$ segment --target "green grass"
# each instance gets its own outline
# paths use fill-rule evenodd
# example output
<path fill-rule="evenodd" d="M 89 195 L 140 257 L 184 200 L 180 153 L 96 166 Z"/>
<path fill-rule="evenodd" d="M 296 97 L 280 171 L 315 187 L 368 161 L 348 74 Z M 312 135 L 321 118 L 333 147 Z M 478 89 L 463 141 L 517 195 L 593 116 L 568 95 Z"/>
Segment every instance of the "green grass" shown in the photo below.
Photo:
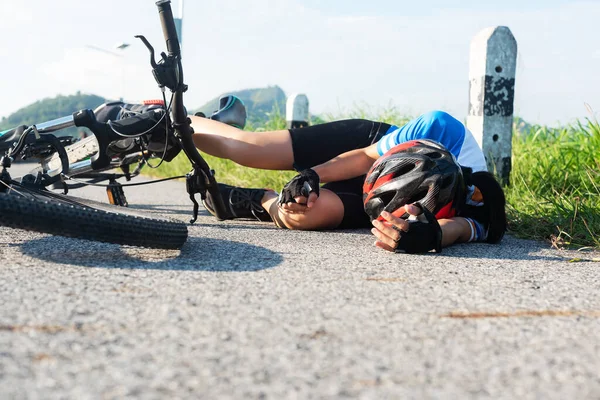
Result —
<path fill-rule="evenodd" d="M 534 127 L 525 135 L 515 135 L 513 139 L 513 168 L 511 174 L 511 185 L 505 189 L 507 198 L 510 229 L 516 236 L 526 238 L 549 240 L 557 247 L 591 247 L 600 248 L 600 126 L 596 120 L 588 120 L 560 130 L 552 130 L 545 127 Z"/>
<path fill-rule="evenodd" d="M 271 188 L 278 190 L 296 174 L 292 171 L 272 171 L 252 169 L 238 165 L 229 160 L 220 159 L 201 152 L 208 164 L 215 172 L 216 179 L 220 182 L 238 186 L 250 187 Z M 150 175 L 159 177 L 178 176 L 186 174 L 191 168 L 191 164 L 182 151 L 176 158 L 169 163 L 164 163 L 156 170 L 145 169 L 145 173 Z M 244 130 L 253 131 L 263 131 L 280 130 L 286 128 L 285 116 L 280 113 L 277 109 L 269 116 L 270 118 L 263 126 L 255 126 L 249 123 Z"/>
<path fill-rule="evenodd" d="M 512 185 L 505 187 L 509 224 L 509 233 L 521 238 L 545 240 L 557 247 L 592 247 L 600 250 L 600 126 L 596 120 L 585 120 L 559 131 L 534 125 L 528 132 L 514 133 L 513 138 L 513 162 L 510 180 Z M 278 190 L 294 176 L 294 172 L 265 171 L 241 167 L 228 160 L 219 159 L 203 154 L 209 165 L 215 170 L 217 181 L 245 187 L 267 187 Z M 401 125 L 410 119 L 391 106 L 373 112 L 368 106 L 359 106 L 349 111 L 341 109 L 338 115 L 331 114 L 312 122 L 317 123 L 346 118 L 364 118 Z M 169 176 L 182 175 L 190 171 L 190 162 L 181 154 L 170 163 L 165 163 L 159 169 L 145 172 L 157 176 Z M 245 130 L 262 131 L 284 129 L 286 125 L 284 116 L 276 110 L 264 126 L 247 126 Z"/>

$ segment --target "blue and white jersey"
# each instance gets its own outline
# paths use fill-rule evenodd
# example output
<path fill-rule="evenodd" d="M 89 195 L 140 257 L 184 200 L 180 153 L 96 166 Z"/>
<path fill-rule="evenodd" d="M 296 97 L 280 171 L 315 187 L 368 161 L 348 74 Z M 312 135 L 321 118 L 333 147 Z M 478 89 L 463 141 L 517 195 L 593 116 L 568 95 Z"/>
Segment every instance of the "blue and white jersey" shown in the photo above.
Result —
<path fill-rule="evenodd" d="M 455 157 L 461 166 L 472 168 L 473 172 L 482 171 L 487 171 L 486 161 L 482 151 L 471 132 L 459 121 L 447 113 L 442 111 L 434 111 L 422 115 L 417 118 L 412 120 L 402 127 L 395 126 L 391 126 L 386 133 L 377 143 L 377 151 L 380 156 L 384 154 L 393 147 L 399 144 L 410 140 L 425 139 L 435 140 L 440 143 L 450 151 Z"/>

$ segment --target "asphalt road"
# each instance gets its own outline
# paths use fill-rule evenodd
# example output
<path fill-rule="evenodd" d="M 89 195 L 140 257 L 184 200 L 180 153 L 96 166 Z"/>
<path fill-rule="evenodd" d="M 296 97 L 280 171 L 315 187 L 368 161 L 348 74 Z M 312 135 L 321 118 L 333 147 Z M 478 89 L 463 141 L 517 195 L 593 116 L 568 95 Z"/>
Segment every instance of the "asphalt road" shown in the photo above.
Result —
<path fill-rule="evenodd" d="M 163 251 L 118 246 L 0 228 L 0 399 L 110 399 L 114 398 L 299 399 L 497 398 L 516 399 L 571 399 L 600 398 L 600 266 L 598 253 L 551 250 L 547 244 L 506 237 L 501 245 L 467 244 L 445 249 L 440 255 L 394 255 L 375 248 L 369 231 L 301 232 L 278 230 L 270 224 L 250 221 L 219 222 L 203 212 L 197 224 L 189 227 L 190 238 L 180 251 Z M 168 182 L 126 190 L 132 207 L 186 221 L 192 210 L 183 182 Z M 104 190 L 93 187 L 77 194 L 104 200 Z"/>

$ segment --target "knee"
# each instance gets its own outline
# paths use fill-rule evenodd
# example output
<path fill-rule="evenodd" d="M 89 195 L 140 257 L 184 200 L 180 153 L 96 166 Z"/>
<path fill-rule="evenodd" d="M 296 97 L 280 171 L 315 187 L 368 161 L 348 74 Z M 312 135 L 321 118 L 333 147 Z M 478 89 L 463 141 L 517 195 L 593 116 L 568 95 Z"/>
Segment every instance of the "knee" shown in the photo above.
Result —
<path fill-rule="evenodd" d="M 322 189 L 320 196 L 313 207 L 308 211 L 304 213 L 288 213 L 278 208 L 276 204 L 271 205 L 270 214 L 278 227 L 296 230 L 322 230 L 333 229 L 339 226 L 342 221 L 344 214 L 344 206 L 339 197 L 332 192 L 326 189 Z"/>

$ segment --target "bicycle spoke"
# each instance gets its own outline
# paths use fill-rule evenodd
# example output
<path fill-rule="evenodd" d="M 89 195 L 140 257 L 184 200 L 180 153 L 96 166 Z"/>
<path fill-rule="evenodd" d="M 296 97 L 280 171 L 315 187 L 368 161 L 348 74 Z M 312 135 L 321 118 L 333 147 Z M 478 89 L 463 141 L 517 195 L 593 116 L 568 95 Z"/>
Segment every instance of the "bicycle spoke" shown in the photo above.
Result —
<path fill-rule="evenodd" d="M 28 197 L 37 199 L 48 198 L 54 199 L 66 204 L 83 206 L 84 207 L 91 208 L 84 203 L 79 202 L 74 200 L 73 198 L 58 194 L 47 190 L 37 189 L 25 186 L 18 182 L 12 181 L 9 190 L 12 190 L 23 197 Z M 14 188 L 16 185 L 19 189 L 18 191 Z"/>

